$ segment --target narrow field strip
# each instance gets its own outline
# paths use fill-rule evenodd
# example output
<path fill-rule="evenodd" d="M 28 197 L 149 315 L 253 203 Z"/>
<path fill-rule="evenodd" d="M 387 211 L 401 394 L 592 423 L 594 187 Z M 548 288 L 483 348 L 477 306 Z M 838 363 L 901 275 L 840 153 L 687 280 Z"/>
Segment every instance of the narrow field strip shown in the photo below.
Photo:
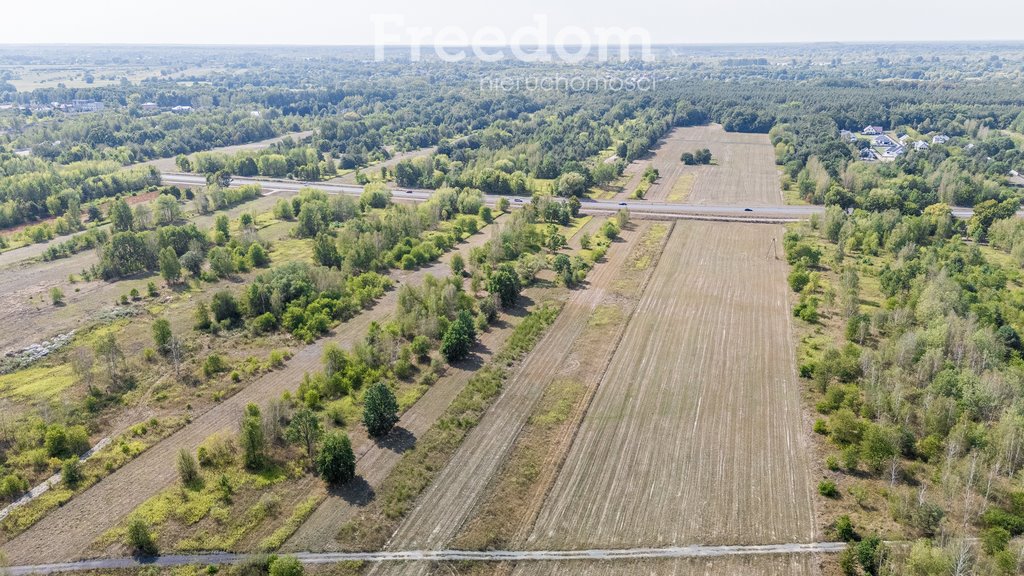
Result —
<path fill-rule="evenodd" d="M 657 548 L 566 550 L 469 551 L 455 550 L 408 550 L 404 551 L 300 553 L 294 555 L 304 564 L 328 564 L 344 562 L 402 562 L 475 561 L 498 562 L 595 560 L 605 561 L 672 558 L 695 558 L 789 554 L 828 554 L 842 552 L 848 545 L 843 542 L 817 542 L 740 546 L 705 546 L 699 545 Z M 89 560 L 74 562 L 7 567 L 6 573 L 12 576 L 109 569 L 126 569 L 152 566 L 167 567 L 188 565 L 235 564 L 255 556 L 250 554 L 212 553 L 188 555 L 171 555 L 148 558 L 130 557 Z"/>

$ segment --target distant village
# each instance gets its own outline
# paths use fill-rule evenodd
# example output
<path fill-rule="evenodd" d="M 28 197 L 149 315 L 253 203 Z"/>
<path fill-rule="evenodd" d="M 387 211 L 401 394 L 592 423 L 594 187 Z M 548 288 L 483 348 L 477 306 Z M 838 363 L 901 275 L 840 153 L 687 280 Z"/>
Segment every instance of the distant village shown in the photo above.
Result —
<path fill-rule="evenodd" d="M 933 145 L 941 145 L 946 143 L 950 140 L 949 136 L 942 134 L 933 135 L 930 139 L 926 137 L 914 138 L 907 134 L 898 135 L 895 139 L 886 133 L 881 126 L 867 126 L 858 134 L 845 130 L 840 131 L 840 137 L 845 141 L 853 144 L 866 143 L 860 150 L 859 157 L 861 161 L 877 161 L 892 160 L 902 155 L 910 148 L 918 151 L 927 150 Z"/>
<path fill-rule="evenodd" d="M 0 110 L 16 108 L 21 111 L 42 112 L 58 111 L 70 114 L 78 114 L 98 112 L 103 111 L 106 107 L 104 102 L 96 100 L 80 99 L 74 99 L 68 102 L 53 102 L 46 104 L 34 104 L 22 105 L 10 104 L 0 105 Z M 162 107 L 152 102 L 146 102 L 139 105 L 139 109 L 144 112 L 152 112 L 169 111 L 179 113 L 185 113 L 192 111 L 192 106 L 182 105 L 167 107 Z"/>

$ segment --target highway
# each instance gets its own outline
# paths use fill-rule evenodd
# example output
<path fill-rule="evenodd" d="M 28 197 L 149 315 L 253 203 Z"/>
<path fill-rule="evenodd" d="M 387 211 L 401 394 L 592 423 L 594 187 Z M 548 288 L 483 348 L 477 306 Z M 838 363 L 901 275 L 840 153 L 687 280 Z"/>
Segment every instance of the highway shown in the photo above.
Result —
<path fill-rule="evenodd" d="M 630 200 L 624 202 L 581 199 L 583 213 L 596 214 L 611 213 L 626 207 L 633 215 L 660 218 L 735 220 L 762 222 L 784 222 L 809 219 L 812 214 L 824 214 L 825 207 L 814 205 L 788 205 L 762 206 L 708 205 L 665 203 Z M 295 192 L 304 188 L 315 188 L 331 194 L 361 195 L 363 186 L 354 185 L 262 178 L 233 177 L 231 187 L 249 184 L 257 184 L 263 187 L 265 195 L 280 192 Z M 206 186 L 206 176 L 188 173 L 166 172 L 162 174 L 162 182 L 167 185 L 190 186 Z M 434 191 L 426 189 L 396 188 L 391 190 L 394 198 L 421 201 L 427 201 Z M 493 206 L 503 197 L 515 204 L 523 204 L 532 201 L 530 196 L 518 196 L 485 195 L 486 204 Z M 973 217 L 973 208 L 952 207 L 951 212 L 954 217 L 965 219 Z M 1024 217 L 1024 211 L 1020 211 L 1017 217 Z"/>
<path fill-rule="evenodd" d="M 824 207 L 808 205 L 792 206 L 749 206 L 705 205 L 662 203 L 631 200 L 622 202 L 582 199 L 582 212 L 587 213 L 611 213 L 625 207 L 634 215 L 671 218 L 701 218 L 782 221 L 802 220 L 824 212 Z M 361 195 L 363 186 L 317 182 L 306 182 L 293 180 L 258 178 L 234 177 L 230 186 L 257 184 L 263 187 L 265 195 L 280 192 L 295 192 L 304 188 L 315 188 L 331 194 Z M 189 186 L 202 186 L 206 184 L 205 176 L 196 174 L 168 172 L 162 174 L 162 183 L 166 185 Z M 433 190 L 407 188 L 392 189 L 393 198 L 425 202 L 432 195 Z M 500 198 L 506 198 L 514 205 L 528 203 L 532 200 L 527 196 L 511 196 L 485 195 L 487 205 L 495 205 Z"/>

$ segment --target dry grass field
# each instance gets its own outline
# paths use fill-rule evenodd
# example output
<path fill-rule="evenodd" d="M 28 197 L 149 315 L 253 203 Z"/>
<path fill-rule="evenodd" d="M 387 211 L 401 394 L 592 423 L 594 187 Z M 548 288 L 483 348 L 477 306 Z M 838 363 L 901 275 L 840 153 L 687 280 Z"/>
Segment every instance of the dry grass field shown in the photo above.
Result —
<path fill-rule="evenodd" d="M 654 150 L 654 155 L 649 162 L 661 175 L 646 194 L 646 199 L 653 201 L 708 205 L 736 205 L 753 206 L 776 205 L 783 203 L 774 152 L 767 135 L 726 132 L 721 125 L 710 125 L 674 129 Z M 695 151 L 704 148 L 711 150 L 714 164 L 706 166 L 686 166 L 680 159 L 682 153 Z"/>
<path fill-rule="evenodd" d="M 677 223 L 649 285 L 614 357 L 527 543 L 528 548 L 546 549 L 704 544 L 740 544 L 812 541 L 816 535 L 805 441 L 801 435 L 800 399 L 790 335 L 785 263 L 764 256 L 772 237 L 781 238 L 782 228 L 757 225 L 689 222 Z"/>

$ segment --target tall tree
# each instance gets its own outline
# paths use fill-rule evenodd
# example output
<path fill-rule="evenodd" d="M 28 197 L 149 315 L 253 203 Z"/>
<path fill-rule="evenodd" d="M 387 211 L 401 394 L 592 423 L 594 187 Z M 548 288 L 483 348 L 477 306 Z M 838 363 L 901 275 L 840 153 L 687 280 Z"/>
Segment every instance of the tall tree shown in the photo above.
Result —
<path fill-rule="evenodd" d="M 292 418 L 286 431 L 286 437 L 289 441 L 302 444 L 306 451 L 308 458 L 312 461 L 314 457 L 316 446 L 322 434 L 322 430 L 319 418 L 312 410 L 307 407 L 302 407 Z"/>
<path fill-rule="evenodd" d="M 379 382 L 372 385 L 366 392 L 364 398 L 364 405 L 363 420 L 370 435 L 376 437 L 383 436 L 389 432 L 398 419 L 398 408 L 397 401 L 393 393 L 386 384 Z"/>
<path fill-rule="evenodd" d="M 264 436 L 260 409 L 256 404 L 250 403 L 246 407 L 241 424 L 241 442 L 243 450 L 243 462 L 245 467 L 250 470 L 259 470 L 266 463 L 266 442 Z"/>
<path fill-rule="evenodd" d="M 133 229 L 133 214 L 131 209 L 124 199 L 118 198 L 112 204 L 109 214 L 114 232 L 126 232 Z"/>
<path fill-rule="evenodd" d="M 168 246 L 162 249 L 159 254 L 159 263 L 161 275 L 169 285 L 179 282 L 181 278 L 181 264 L 176 254 L 172 248 Z"/>
<path fill-rule="evenodd" d="M 351 481 L 355 475 L 355 458 L 349 437 L 344 432 L 332 432 L 325 437 L 323 445 L 317 458 L 317 471 L 329 484 L 340 485 Z"/>

